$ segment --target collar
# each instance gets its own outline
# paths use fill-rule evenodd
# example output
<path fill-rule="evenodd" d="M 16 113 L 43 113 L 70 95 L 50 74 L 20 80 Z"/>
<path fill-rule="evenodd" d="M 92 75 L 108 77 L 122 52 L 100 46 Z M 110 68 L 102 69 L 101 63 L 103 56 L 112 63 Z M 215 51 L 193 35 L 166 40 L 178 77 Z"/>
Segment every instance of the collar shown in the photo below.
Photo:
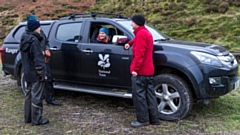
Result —
<path fill-rule="evenodd" d="M 139 27 L 135 29 L 133 33 L 136 35 L 140 30 L 145 29 L 146 29 L 144 25 L 143 26 L 139 26 Z"/>

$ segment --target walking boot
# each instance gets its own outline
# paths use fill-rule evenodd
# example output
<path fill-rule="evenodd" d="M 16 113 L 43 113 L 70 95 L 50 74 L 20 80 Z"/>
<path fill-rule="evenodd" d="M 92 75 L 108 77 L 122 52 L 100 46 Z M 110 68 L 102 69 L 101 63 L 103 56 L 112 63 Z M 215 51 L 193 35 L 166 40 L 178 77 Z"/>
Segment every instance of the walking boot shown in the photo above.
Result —
<path fill-rule="evenodd" d="M 36 124 L 32 124 L 32 126 L 45 125 L 49 123 L 49 120 L 47 119 L 42 119 L 42 121 L 40 123 Z"/>
<path fill-rule="evenodd" d="M 61 106 L 61 102 L 53 101 L 48 101 L 47 104 L 49 104 L 57 106 Z"/>
<path fill-rule="evenodd" d="M 131 122 L 131 127 L 136 128 L 144 126 L 148 126 L 149 124 L 149 122 L 141 123 L 137 121 L 138 122 Z"/>

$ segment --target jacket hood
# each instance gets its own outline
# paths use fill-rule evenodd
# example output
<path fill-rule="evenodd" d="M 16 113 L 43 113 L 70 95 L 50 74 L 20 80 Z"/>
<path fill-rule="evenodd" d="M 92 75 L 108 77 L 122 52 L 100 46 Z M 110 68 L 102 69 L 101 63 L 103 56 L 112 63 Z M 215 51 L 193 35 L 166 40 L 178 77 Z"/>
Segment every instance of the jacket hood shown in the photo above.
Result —
<path fill-rule="evenodd" d="M 40 42 L 41 42 L 43 38 L 42 37 L 41 35 L 35 32 L 30 32 L 26 30 L 26 31 L 21 38 L 20 51 L 25 51 L 30 47 L 32 42 L 33 42 L 35 38 L 33 37 L 36 37 L 39 41 Z"/>
<path fill-rule="evenodd" d="M 29 33 L 27 33 L 23 34 L 23 36 L 21 38 L 20 51 L 26 51 L 30 46 L 34 39 L 32 37 Z"/>

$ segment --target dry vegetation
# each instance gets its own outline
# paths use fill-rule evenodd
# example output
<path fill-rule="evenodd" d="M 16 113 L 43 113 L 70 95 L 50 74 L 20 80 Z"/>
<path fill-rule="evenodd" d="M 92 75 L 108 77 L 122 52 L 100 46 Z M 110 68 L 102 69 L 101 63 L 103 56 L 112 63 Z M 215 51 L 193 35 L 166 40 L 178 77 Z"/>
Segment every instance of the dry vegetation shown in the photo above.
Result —
<path fill-rule="evenodd" d="M 38 16 L 39 20 L 46 20 L 59 19 L 59 17 L 66 16 L 70 13 L 84 13 L 92 6 L 93 6 L 96 0 L 1 0 L 0 7 L 0 46 L 2 45 L 3 41 L 6 36 L 10 31 L 14 27 L 20 22 L 26 21 L 26 16 L 31 13 L 32 14 L 36 14 L 34 15 Z"/>
<path fill-rule="evenodd" d="M 26 15 L 30 13 L 35 14 L 38 16 L 40 20 L 46 20 L 57 19 L 70 13 L 86 13 L 92 11 L 119 13 L 129 17 L 136 13 L 140 13 L 146 16 L 148 24 L 152 25 L 166 34 L 175 39 L 205 42 L 222 45 L 231 51 L 238 52 L 240 51 L 240 38 L 239 40 L 240 32 L 239 26 L 240 20 L 240 9 L 239 11 L 240 4 L 240 0 L 194 0 L 196 1 L 188 0 L 109 0 L 38 0 L 2 0 L 0 7 L 0 47 L 4 38 L 15 25 L 20 22 L 25 21 Z"/>

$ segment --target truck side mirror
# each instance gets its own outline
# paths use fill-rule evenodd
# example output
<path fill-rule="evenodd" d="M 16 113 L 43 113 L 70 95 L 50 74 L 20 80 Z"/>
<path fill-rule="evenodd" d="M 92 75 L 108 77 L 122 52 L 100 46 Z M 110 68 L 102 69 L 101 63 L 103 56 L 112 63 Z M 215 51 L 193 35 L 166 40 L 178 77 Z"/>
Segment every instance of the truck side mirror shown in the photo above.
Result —
<path fill-rule="evenodd" d="M 122 45 L 127 43 L 127 38 L 128 40 L 127 36 L 119 35 L 114 35 L 112 39 L 112 43 L 116 45 Z"/>

